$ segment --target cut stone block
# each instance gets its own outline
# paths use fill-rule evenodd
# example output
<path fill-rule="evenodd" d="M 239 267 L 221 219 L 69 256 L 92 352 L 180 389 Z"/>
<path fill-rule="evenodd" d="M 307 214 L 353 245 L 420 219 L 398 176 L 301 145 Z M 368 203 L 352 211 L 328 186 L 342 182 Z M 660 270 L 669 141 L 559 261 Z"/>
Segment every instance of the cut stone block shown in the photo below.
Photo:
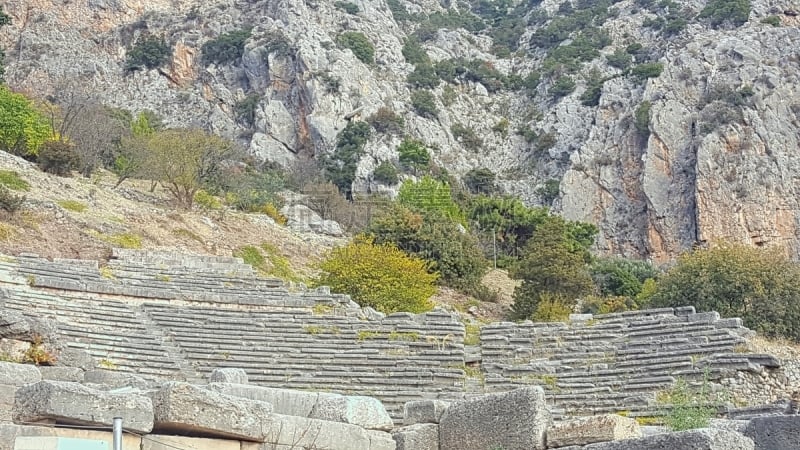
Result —
<path fill-rule="evenodd" d="M 38 368 L 44 380 L 77 382 L 79 383 L 84 381 L 84 370 L 76 367 L 43 366 Z"/>
<path fill-rule="evenodd" d="M 273 412 L 280 414 L 304 417 L 308 417 L 320 397 L 329 396 L 334 397 L 336 394 L 309 392 L 287 389 L 263 387 L 254 385 L 246 385 L 226 383 L 212 383 L 208 385 L 209 389 L 226 395 L 270 403 L 273 407 Z"/>
<path fill-rule="evenodd" d="M 156 432 L 168 434 L 190 434 L 202 437 L 237 439 L 263 442 L 267 436 L 272 408 L 269 403 L 233 397 L 185 383 L 171 382 L 166 384 L 153 394 L 154 428 Z"/>
<path fill-rule="evenodd" d="M 800 415 L 787 415 L 785 416 L 778 416 L 758 417 L 751 419 L 745 430 L 744 434 L 753 440 L 755 445 L 755 450 L 783 450 L 796 449 L 800 448 Z"/>
<path fill-rule="evenodd" d="M 309 417 L 324 420 L 352 424 L 366 429 L 387 431 L 392 429 L 394 425 L 392 420 L 382 403 L 377 398 L 362 396 L 325 396 L 318 399 Z"/>
<path fill-rule="evenodd" d="M 590 444 L 582 448 L 586 450 L 669 450 L 675 449 L 708 450 L 754 450 L 754 445 L 751 439 L 733 431 L 710 429 L 699 429 L 673 433 L 660 434 L 641 438 L 610 442 Z"/>
<path fill-rule="evenodd" d="M 75 429 L 17 425 L 11 424 L 0 425 L 0 450 L 14 450 L 15 441 L 20 438 L 27 438 L 38 442 L 44 438 L 57 437 L 72 439 L 78 439 L 100 441 L 106 444 L 106 448 L 111 450 L 113 442 L 113 436 L 111 432 L 105 432 Z M 140 450 L 141 443 L 142 441 L 140 437 L 126 433 L 123 434 L 122 447 L 123 450 Z"/>
<path fill-rule="evenodd" d="M 452 404 L 442 416 L 439 425 L 439 441 L 441 450 L 481 450 L 498 447 L 508 450 L 523 449 L 530 450 L 534 449 L 539 450 L 545 449 L 545 433 L 551 422 L 551 416 L 546 406 L 544 392 L 541 387 L 535 386 L 498 394 L 491 394 L 466 401 Z"/>
<path fill-rule="evenodd" d="M 0 385 L 20 386 L 31 383 L 35 383 L 42 380 L 42 374 L 36 366 L 27 364 L 21 364 L 6 362 L 0 362 Z"/>
<path fill-rule="evenodd" d="M 241 450 L 241 445 L 240 441 L 213 439 L 151 434 L 142 438 L 142 450 L 173 450 L 177 449 L 186 450 Z"/>
<path fill-rule="evenodd" d="M 270 421 L 265 427 L 266 433 L 264 450 L 273 448 L 270 444 L 279 446 L 283 445 L 289 448 L 315 448 L 332 450 L 370 449 L 370 439 L 365 430 L 357 426 L 353 425 L 279 414 L 273 414 Z"/>
<path fill-rule="evenodd" d="M 236 368 L 218 368 L 213 370 L 209 378 L 210 383 L 218 382 L 225 383 L 241 384 L 245 385 L 249 383 L 248 376 L 246 372 L 242 369 Z"/>
<path fill-rule="evenodd" d="M 409 425 L 420 423 L 438 423 L 442 415 L 449 406 L 449 402 L 437 400 L 422 400 L 420 401 L 414 401 L 406 402 L 404 406 L 403 417 L 403 425 Z"/>
<path fill-rule="evenodd" d="M 153 427 L 153 406 L 150 398 L 134 393 L 115 394 L 94 389 L 76 383 L 46 380 L 20 387 L 16 394 L 13 415 L 14 422 L 35 422 L 44 421 L 78 425 L 101 426 L 111 426 L 114 417 L 124 417 L 124 427 L 136 432 L 149 433 Z"/>
<path fill-rule="evenodd" d="M 14 443 L 14 450 L 60 450 L 68 448 L 80 448 L 80 450 L 108 450 L 108 443 L 98 440 L 92 440 L 68 438 L 56 437 L 17 437 Z"/>
<path fill-rule="evenodd" d="M 32 365 L 12 363 L 8 362 L 0 362 L 0 422 L 10 422 L 12 419 L 12 413 L 16 391 L 23 385 L 36 382 L 41 381 L 42 377 L 41 373 L 37 367 Z"/>
<path fill-rule="evenodd" d="M 133 374 L 109 370 L 97 369 L 84 372 L 84 383 L 96 385 L 101 388 L 106 389 L 114 389 L 126 387 L 131 387 L 139 389 L 148 389 L 149 383 L 143 378 Z"/>
<path fill-rule="evenodd" d="M 547 448 L 555 448 L 576 445 L 585 445 L 593 443 L 635 438 L 641 437 L 642 433 L 636 420 L 618 415 L 602 415 L 565 420 L 552 425 L 547 432 Z"/>
<path fill-rule="evenodd" d="M 392 435 L 397 445 L 396 450 L 439 450 L 439 429 L 438 425 L 430 423 L 420 423 L 403 427 L 393 431 Z"/>
<path fill-rule="evenodd" d="M 749 421 L 745 420 L 717 419 L 710 419 L 709 423 L 708 428 L 719 429 L 733 431 L 744 434 L 748 425 Z"/>
<path fill-rule="evenodd" d="M 396 450 L 396 444 L 391 434 L 382 431 L 374 430 L 365 430 L 365 432 L 369 438 L 370 442 L 369 450 Z"/>

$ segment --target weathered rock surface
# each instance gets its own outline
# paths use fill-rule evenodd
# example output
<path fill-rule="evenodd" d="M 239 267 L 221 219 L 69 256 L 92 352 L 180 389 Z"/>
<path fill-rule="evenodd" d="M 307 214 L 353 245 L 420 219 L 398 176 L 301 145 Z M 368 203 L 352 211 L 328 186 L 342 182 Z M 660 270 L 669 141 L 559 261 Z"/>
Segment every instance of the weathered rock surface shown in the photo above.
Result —
<path fill-rule="evenodd" d="M 357 425 L 366 429 L 387 431 L 393 428 L 393 421 L 381 402 L 373 397 L 359 396 L 323 396 L 318 399 L 309 416 L 311 418 Z"/>
<path fill-rule="evenodd" d="M 510 450 L 535 449 L 545 449 L 545 434 L 551 420 L 550 413 L 546 406 L 544 392 L 540 386 L 520 389 L 505 393 L 487 395 L 470 400 L 451 404 L 441 418 L 439 424 L 439 444 L 441 450 L 482 450 L 488 448 L 498 447 Z"/>
<path fill-rule="evenodd" d="M 800 415 L 788 415 L 782 416 L 758 417 L 751 419 L 745 430 L 744 434 L 755 442 L 755 450 L 784 450 L 797 449 L 800 445 Z"/>
<path fill-rule="evenodd" d="M 660 434 L 641 438 L 610 442 L 590 444 L 582 447 L 587 450 L 657 450 L 680 449 L 705 450 L 751 450 L 755 448 L 752 440 L 738 433 L 725 430 L 703 429 L 672 433 Z"/>
<path fill-rule="evenodd" d="M 576 445 L 585 445 L 597 442 L 603 442 L 642 437 L 642 433 L 636 420 L 618 415 L 602 415 L 566 420 L 552 425 L 547 431 L 547 448 L 555 448 Z"/>
<path fill-rule="evenodd" d="M 188 433 L 204 437 L 230 438 L 262 442 L 269 436 L 268 424 L 270 424 L 272 407 L 269 403 L 232 397 L 185 383 L 173 382 L 164 385 L 153 395 L 154 429 L 158 432 L 183 434 Z"/>
<path fill-rule="evenodd" d="M 451 403 L 438 400 L 421 400 L 408 402 L 404 403 L 403 425 L 411 425 L 419 423 L 439 423 L 440 418 Z"/>
<path fill-rule="evenodd" d="M 125 427 L 136 432 L 149 433 L 153 427 L 153 404 L 148 397 L 134 393 L 115 394 L 97 390 L 75 383 L 55 381 L 39 381 L 41 382 L 25 385 L 16 392 L 13 414 L 14 422 L 33 422 L 46 421 L 78 425 L 101 426 L 109 426 L 115 417 L 125 417 Z"/>
<path fill-rule="evenodd" d="M 393 430 L 392 435 L 397 445 L 397 450 L 439 450 L 439 429 L 438 425 L 431 423 L 418 423 Z"/>
<path fill-rule="evenodd" d="M 0 33 L 0 42 L 9 54 L 6 78 L 11 86 L 25 92 L 57 93 L 66 82 L 90 86 L 102 101 L 133 111 L 157 110 L 170 126 L 202 125 L 239 141 L 254 154 L 287 166 L 304 155 L 329 155 L 347 120 L 366 118 L 385 105 L 404 117 L 406 132 L 430 144 L 433 160 L 458 176 L 473 168 L 490 167 L 498 174 L 500 186 L 532 203 L 545 202 L 537 191 L 548 179 L 560 182 L 554 208 L 568 217 L 592 221 L 600 226 L 599 249 L 630 255 L 654 255 L 659 261 L 697 242 L 725 238 L 756 244 L 776 243 L 797 251 L 798 235 L 795 222 L 800 206 L 788 180 L 800 169 L 796 161 L 798 108 L 792 88 L 797 85 L 798 62 L 792 52 L 799 40 L 796 9 L 767 0 L 754 0 L 749 21 L 740 27 L 715 29 L 696 17 L 703 5 L 685 0 L 676 3 L 693 17 L 686 29 L 668 38 L 641 23 L 654 12 L 625 3 L 598 25 L 612 40 L 575 74 L 576 90 L 562 98 L 552 97 L 552 78 L 545 76 L 533 92 L 491 88 L 487 81 L 468 77 L 432 88 L 439 111 L 434 119 L 415 114 L 406 77 L 413 69 L 401 52 L 411 29 L 382 2 L 360 4 L 356 15 L 339 10 L 332 2 L 191 0 L 62 2 L 55 0 L 36 0 L 37 20 L 30 20 L 30 1 L 10 0 L 4 5 L 13 22 Z M 530 51 L 529 37 L 548 22 L 530 19 L 509 57 L 497 57 L 491 33 L 442 28 L 423 44 L 433 62 L 454 58 L 479 59 L 502 74 L 523 76 L 542 65 L 545 51 Z M 356 192 L 392 192 L 372 179 L 372 171 L 382 161 L 396 161 L 399 137 L 382 136 L 371 139 L 356 167 Z M 164 68 L 131 72 L 124 70 L 126 56 L 137 39 L 148 33 L 167 35 L 172 54 Z M 202 45 L 223 33 L 256 23 L 237 63 L 202 65 Z M 665 71 L 649 81 L 624 74 L 601 57 L 625 48 L 633 40 L 648 50 L 633 62 L 659 61 Z M 343 28 L 363 33 L 376 48 L 376 63 L 366 65 L 335 41 Z M 719 100 L 705 101 L 716 85 L 751 89 L 750 98 L 727 113 Z M 400 6 L 418 15 L 455 10 L 449 2 L 403 1 Z M 469 151 L 453 132 L 454 123 L 474 130 L 483 142 L 479 152 Z M 642 136 L 633 125 L 634 110 L 644 101 L 650 101 L 649 136 Z M 508 130 L 525 129 L 557 137 L 553 145 L 543 148 Z M 251 121 L 238 120 L 236 106 L 250 94 L 258 96 Z M 596 107 L 584 103 L 587 81 L 604 78 Z M 528 17 L 560 14 L 561 1 L 544 1 Z M 759 21 L 773 15 L 782 26 L 773 28 Z M 322 232 L 337 233 L 334 223 L 319 223 Z"/>
<path fill-rule="evenodd" d="M 218 368 L 213 370 L 209 377 L 209 382 L 213 383 L 217 382 L 222 383 L 229 383 L 245 385 L 249 382 L 247 373 L 243 369 L 235 368 Z"/>

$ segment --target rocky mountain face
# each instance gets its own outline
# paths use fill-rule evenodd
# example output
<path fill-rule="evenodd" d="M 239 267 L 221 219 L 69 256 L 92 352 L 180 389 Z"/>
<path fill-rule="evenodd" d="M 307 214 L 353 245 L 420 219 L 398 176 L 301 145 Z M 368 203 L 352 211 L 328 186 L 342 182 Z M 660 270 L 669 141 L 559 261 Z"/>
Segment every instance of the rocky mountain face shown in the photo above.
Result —
<path fill-rule="evenodd" d="M 522 4 L 507 1 L 357 0 L 335 3 L 330 0 L 8 0 L 3 7 L 14 23 L 1 31 L 0 42 L 7 50 L 7 82 L 12 88 L 42 96 L 68 89 L 87 89 L 105 103 L 135 111 L 147 109 L 160 113 L 171 126 L 202 126 L 242 142 L 256 155 L 289 166 L 297 160 L 332 153 L 338 132 L 351 120 L 366 119 L 385 106 L 404 118 L 406 134 L 426 142 L 436 164 L 459 176 L 485 166 L 497 174 L 500 187 L 532 204 L 548 203 L 566 218 L 594 222 L 600 229 L 598 251 L 664 261 L 695 244 L 724 239 L 761 245 L 780 244 L 796 256 L 799 250 L 800 164 L 794 157 L 800 150 L 800 7 L 791 0 L 723 0 L 637 1 L 547 0 Z M 371 173 L 383 161 L 396 161 L 402 136 L 374 132 L 356 169 L 355 192 L 391 192 L 397 188 L 376 182 Z M 172 51 L 171 61 L 158 69 L 125 71 L 126 54 L 147 35 L 164 37 Z M 201 47 L 222 33 L 251 28 L 241 58 L 227 65 L 203 62 Z M 406 78 L 415 70 L 402 49 L 411 36 L 418 40 L 441 82 L 414 87 Z M 363 33 L 374 48 L 374 63 L 364 63 L 339 37 L 346 32 Z M 413 100 L 416 91 L 431 91 L 436 112 L 423 114 Z M 250 101 L 251 120 L 243 120 L 237 109 Z M 751 11 L 738 21 L 731 8 L 744 6 Z M 559 186 L 554 201 L 541 188 Z"/>

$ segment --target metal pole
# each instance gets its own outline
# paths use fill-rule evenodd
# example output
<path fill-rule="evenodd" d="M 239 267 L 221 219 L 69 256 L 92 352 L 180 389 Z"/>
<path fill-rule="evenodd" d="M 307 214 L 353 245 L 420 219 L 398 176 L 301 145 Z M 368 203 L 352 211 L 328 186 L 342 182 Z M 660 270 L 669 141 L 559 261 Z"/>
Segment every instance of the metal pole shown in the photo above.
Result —
<path fill-rule="evenodd" d="M 113 450 L 122 450 L 122 417 L 114 417 L 113 420 Z"/>

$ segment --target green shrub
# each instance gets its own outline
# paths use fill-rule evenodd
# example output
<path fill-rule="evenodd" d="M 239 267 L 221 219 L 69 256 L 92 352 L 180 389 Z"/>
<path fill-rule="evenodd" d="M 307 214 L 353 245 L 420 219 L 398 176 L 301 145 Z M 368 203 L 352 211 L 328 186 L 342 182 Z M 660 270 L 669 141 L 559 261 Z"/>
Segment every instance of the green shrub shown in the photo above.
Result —
<path fill-rule="evenodd" d="M 222 209 L 222 203 L 219 198 L 218 198 L 204 190 L 200 189 L 195 193 L 193 201 L 195 205 L 199 206 L 201 209 L 210 210 L 218 210 Z"/>
<path fill-rule="evenodd" d="M 492 126 L 492 131 L 499 134 L 504 137 L 508 135 L 509 122 L 507 118 L 501 118 L 496 124 Z"/>
<path fill-rule="evenodd" d="M 325 87 L 325 91 L 330 94 L 334 94 L 338 93 L 341 87 L 341 80 L 337 77 L 333 76 L 326 72 L 318 73 L 318 78 L 321 80 Z"/>
<path fill-rule="evenodd" d="M 237 30 L 222 34 L 216 38 L 203 44 L 201 48 L 202 60 L 205 65 L 213 63 L 220 65 L 234 63 L 242 56 L 246 40 L 251 36 L 251 29 L 245 29 Z"/>
<path fill-rule="evenodd" d="M 337 1 L 333 3 L 335 7 L 349 14 L 354 15 L 358 14 L 360 12 L 360 8 L 354 3 L 347 1 Z"/>
<path fill-rule="evenodd" d="M 595 69 L 588 74 L 586 82 L 586 89 L 579 98 L 583 106 L 597 106 L 601 97 L 603 84 L 607 80 Z"/>
<path fill-rule="evenodd" d="M 514 303 L 512 307 L 512 317 L 516 319 L 529 319 L 536 312 L 540 301 L 549 295 L 561 297 L 564 302 L 571 302 L 577 298 L 591 292 L 593 285 L 585 260 L 586 250 L 574 247 L 570 240 L 567 224 L 555 216 L 536 227 L 536 231 L 526 243 L 523 256 L 514 275 L 523 281 L 514 291 Z"/>
<path fill-rule="evenodd" d="M 630 72 L 640 80 L 645 80 L 649 78 L 654 78 L 660 76 L 663 70 L 663 64 L 659 63 L 643 63 L 633 67 Z"/>
<path fill-rule="evenodd" d="M 374 47 L 367 37 L 362 32 L 345 32 L 337 36 L 336 40 L 339 45 L 352 51 L 355 56 L 361 61 L 366 64 L 374 64 L 374 59 L 375 51 Z"/>
<path fill-rule="evenodd" d="M 7 170 L 0 170 L 0 185 L 1 185 L 11 190 L 18 191 L 28 191 L 30 187 L 29 183 L 20 177 L 15 171 Z"/>
<path fill-rule="evenodd" d="M 419 313 L 429 311 L 433 306 L 429 299 L 436 291 L 435 282 L 438 276 L 428 272 L 427 263 L 422 259 L 411 257 L 391 244 L 374 244 L 370 238 L 358 237 L 346 246 L 334 249 L 327 256 L 320 266 L 322 272 L 317 284 L 330 286 L 333 292 L 347 294 L 361 306 L 369 306 L 385 313 L 404 311 Z"/>
<path fill-rule="evenodd" d="M 463 212 L 457 203 L 453 200 L 451 190 L 448 183 L 439 181 L 429 176 L 426 176 L 418 181 L 407 180 L 401 185 L 397 199 L 399 203 L 421 211 L 440 214 L 462 224 L 466 223 Z"/>
<path fill-rule="evenodd" d="M 748 21 L 751 10 L 751 4 L 750 0 L 711 0 L 706 5 L 699 15 L 698 18 L 708 18 L 713 27 L 718 27 L 727 24 L 737 27 L 742 25 Z"/>
<path fill-rule="evenodd" d="M 66 142 L 58 140 L 51 140 L 45 142 L 41 147 L 37 159 L 37 163 L 41 169 L 45 172 L 61 176 L 67 176 L 77 167 L 79 160 L 72 145 Z"/>
<path fill-rule="evenodd" d="M 405 21 L 409 21 L 414 18 L 408 12 L 404 5 L 398 0 L 387 0 L 387 5 L 395 21 L 401 22 Z"/>
<path fill-rule="evenodd" d="M 606 59 L 609 65 L 618 69 L 624 71 L 628 69 L 632 63 L 633 59 L 630 53 L 618 47 L 611 55 L 606 55 Z"/>
<path fill-rule="evenodd" d="M 780 27 L 781 25 L 781 21 L 780 17 L 773 15 L 766 17 L 761 20 L 761 23 L 770 25 L 774 27 Z"/>
<path fill-rule="evenodd" d="M 366 122 L 350 121 L 347 125 L 337 136 L 336 148 L 333 154 L 323 161 L 324 173 L 327 180 L 331 182 L 348 198 L 352 198 L 352 184 L 355 179 L 355 174 L 358 163 L 363 153 L 364 147 L 371 134 L 370 127 Z"/>
<path fill-rule="evenodd" d="M 438 86 L 440 82 L 439 77 L 432 64 L 417 64 L 414 70 L 407 76 L 406 80 L 408 84 L 415 88 L 434 88 Z"/>
<path fill-rule="evenodd" d="M 450 128 L 454 138 L 459 142 L 467 149 L 473 152 L 478 152 L 483 145 L 482 138 L 478 137 L 474 130 L 459 123 L 454 123 Z"/>
<path fill-rule="evenodd" d="M 272 54 L 283 57 L 289 56 L 293 50 L 291 43 L 283 33 L 279 31 L 269 31 L 264 33 L 259 40 L 264 47 L 267 54 Z"/>
<path fill-rule="evenodd" d="M 534 153 L 538 155 L 544 154 L 556 145 L 557 141 L 557 134 L 551 131 L 551 132 L 541 134 L 536 138 L 534 148 Z"/>
<path fill-rule="evenodd" d="M 642 101 L 636 109 L 634 115 L 634 124 L 636 129 L 641 136 L 645 138 L 649 136 L 650 132 L 649 128 L 650 120 L 650 116 L 651 102 L 647 101 Z"/>
<path fill-rule="evenodd" d="M 431 119 L 435 119 L 438 114 L 438 110 L 433 93 L 427 90 L 416 90 L 411 93 L 411 98 L 412 106 L 414 109 L 420 116 Z"/>
<path fill-rule="evenodd" d="M 574 308 L 575 300 L 570 300 L 563 296 L 557 295 L 552 295 L 548 293 L 542 293 L 538 299 L 536 308 L 530 319 L 535 322 L 563 322 L 567 321 Z"/>
<path fill-rule="evenodd" d="M 658 277 L 658 272 L 649 262 L 620 258 L 597 258 L 590 267 L 590 272 L 597 290 L 602 296 L 616 296 L 634 298 L 642 292 L 644 282 L 649 279 L 654 279 Z"/>
<path fill-rule="evenodd" d="M 659 393 L 657 400 L 669 408 L 663 419 L 667 428 L 672 431 L 682 431 L 708 427 L 710 420 L 716 413 L 715 406 L 721 403 L 718 395 L 711 392 L 707 372 L 700 388 L 693 388 L 684 378 L 679 378 L 671 389 L 665 392 Z"/>
<path fill-rule="evenodd" d="M 657 290 L 651 301 L 654 307 L 694 306 L 698 311 L 716 311 L 725 317 L 742 317 L 745 326 L 770 337 L 784 337 L 800 342 L 800 286 L 796 281 L 800 275 L 800 266 L 791 260 L 779 249 L 761 249 L 735 244 L 723 244 L 707 249 L 701 249 L 682 255 L 675 266 L 659 279 Z"/>
<path fill-rule="evenodd" d="M 0 150 L 21 156 L 30 157 L 35 157 L 44 142 L 53 137 L 53 131 L 47 118 L 35 108 L 33 102 L 21 94 L 11 92 L 7 86 L 0 84 Z"/>
<path fill-rule="evenodd" d="M 367 122 L 379 133 L 386 133 L 398 135 L 403 133 L 405 122 L 403 118 L 397 114 L 391 109 L 385 106 L 383 106 L 377 110 L 374 114 L 367 118 Z"/>
<path fill-rule="evenodd" d="M 571 77 L 564 75 L 556 79 L 551 86 L 549 91 L 553 98 L 557 100 L 574 92 L 576 85 L 575 81 Z"/>
<path fill-rule="evenodd" d="M 132 48 L 128 49 L 126 61 L 126 70 L 131 71 L 140 70 L 144 68 L 151 69 L 157 68 L 163 66 L 172 57 L 172 50 L 163 37 L 149 35 L 140 38 Z"/>
<path fill-rule="evenodd" d="M 422 170 L 427 170 L 430 165 L 430 155 L 426 146 L 422 141 L 410 138 L 405 138 L 397 149 L 399 156 L 399 161 L 402 166 L 410 169 L 415 173 Z"/>
<path fill-rule="evenodd" d="M 87 205 L 82 202 L 74 200 L 62 200 L 57 202 L 58 205 L 67 210 L 72 212 L 81 213 L 87 211 Z"/>
<path fill-rule="evenodd" d="M 15 194 L 8 188 L 4 185 L 0 185 L 0 209 L 1 209 L 11 214 L 17 213 L 16 212 L 21 209 L 27 198 L 23 195 L 19 195 Z M 7 234 L 5 229 L 4 232 L 0 234 Z"/>
<path fill-rule="evenodd" d="M 560 180 L 556 179 L 547 179 L 543 185 L 536 190 L 537 195 L 539 196 L 543 204 L 548 205 L 552 205 L 553 201 L 557 198 L 560 192 Z"/>
<path fill-rule="evenodd" d="M 619 296 L 602 297 L 596 296 L 588 296 L 583 300 L 581 312 L 583 313 L 598 314 L 605 314 L 621 312 L 640 309 L 639 307 L 633 298 L 629 297 Z"/>
<path fill-rule="evenodd" d="M 503 261 L 515 260 L 520 256 L 521 250 L 532 235 L 536 227 L 547 220 L 547 210 L 543 208 L 528 208 L 519 199 L 512 197 L 502 197 L 481 195 L 475 198 L 470 202 L 469 219 L 477 224 L 481 231 L 496 238 L 492 244 L 496 245 L 499 259 Z"/>
<path fill-rule="evenodd" d="M 465 174 L 463 179 L 466 186 L 469 191 L 474 194 L 492 194 L 496 189 L 495 182 L 496 176 L 494 172 L 487 168 L 478 168 L 476 169 L 471 169 Z"/>
<path fill-rule="evenodd" d="M 441 282 L 455 288 L 464 290 L 470 293 L 477 290 L 482 276 L 488 264 L 482 254 L 477 240 L 456 221 L 451 218 L 439 208 L 427 204 L 425 210 L 413 207 L 406 207 L 407 202 L 377 216 L 368 229 L 378 243 L 389 242 L 410 254 L 429 261 L 429 270 L 438 272 L 441 277 Z"/>
<path fill-rule="evenodd" d="M 414 65 L 430 65 L 431 63 L 430 59 L 427 53 L 420 43 L 419 40 L 412 36 L 406 39 L 402 49 L 402 53 L 407 62 Z"/>
<path fill-rule="evenodd" d="M 234 106 L 234 110 L 237 120 L 251 128 L 255 125 L 256 111 L 261 100 L 261 95 L 253 93 L 246 96 L 243 100 L 237 102 Z"/>
<path fill-rule="evenodd" d="M 374 180 L 380 183 L 387 185 L 393 185 L 397 184 L 399 180 L 397 168 L 391 162 L 385 161 L 379 164 L 373 171 L 373 176 Z"/>

